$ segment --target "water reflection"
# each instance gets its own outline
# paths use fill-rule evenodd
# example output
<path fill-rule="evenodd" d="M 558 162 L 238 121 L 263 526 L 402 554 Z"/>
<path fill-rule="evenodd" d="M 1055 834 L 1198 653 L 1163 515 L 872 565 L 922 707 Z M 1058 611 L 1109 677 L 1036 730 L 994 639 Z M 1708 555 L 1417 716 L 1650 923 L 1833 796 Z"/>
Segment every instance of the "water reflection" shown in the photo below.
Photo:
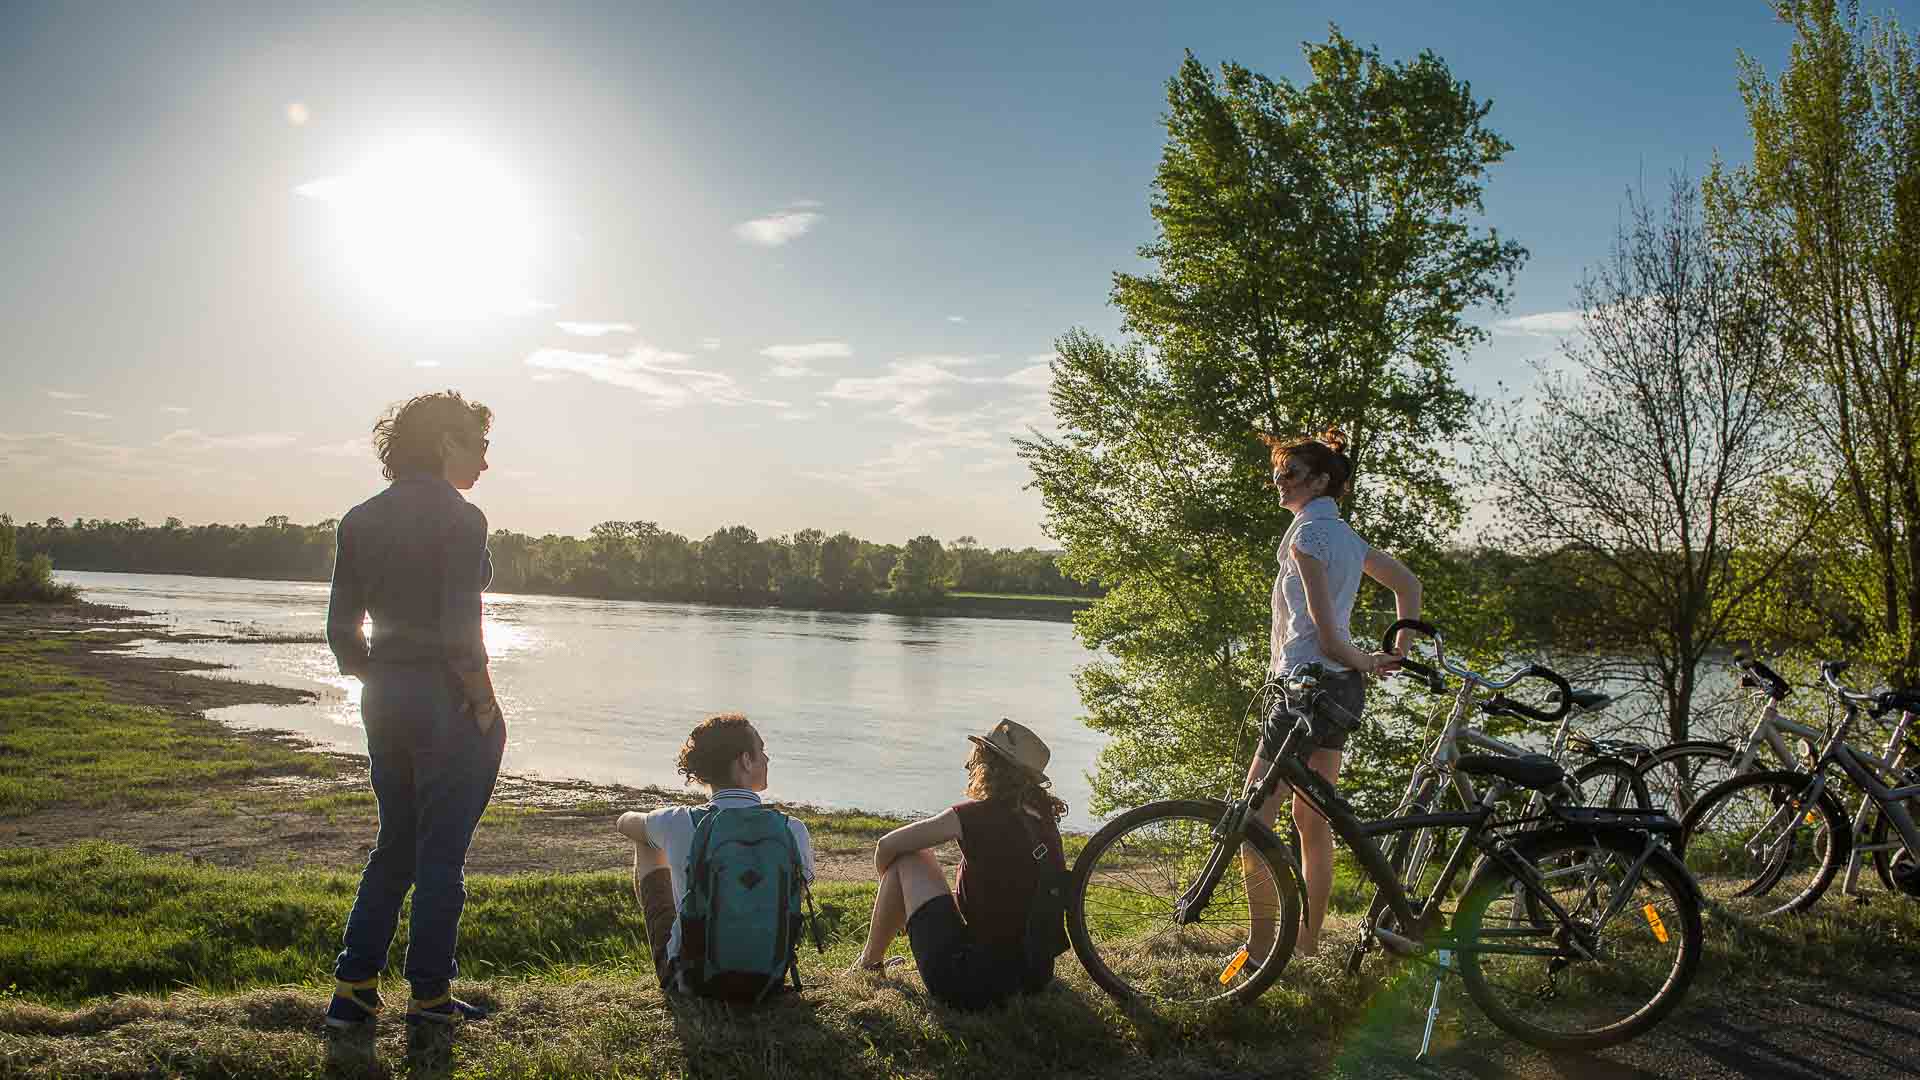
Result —
<path fill-rule="evenodd" d="M 701 717 L 725 709 L 746 712 L 765 730 L 777 760 L 774 795 L 833 806 L 909 811 L 936 809 L 962 799 L 968 734 L 982 732 L 1003 715 L 1021 721 L 1049 739 L 1056 790 L 1072 807 L 1072 823 L 1087 825 L 1085 777 L 1102 739 L 1075 722 L 1079 707 L 1070 676 L 1088 658 L 1066 624 L 1012 620 L 910 618 L 868 613 L 825 613 L 525 596 L 488 596 L 484 625 L 498 692 L 509 718 L 508 770 L 605 782 L 678 785 L 672 760 L 688 729 Z M 169 630 L 314 636 L 323 633 L 326 585 L 138 575 L 66 573 L 92 600 L 152 611 Z M 293 730 L 332 747 L 361 751 L 358 681 L 339 676 L 324 644 L 147 644 L 155 652 L 232 665 L 231 677 L 309 689 L 320 697 L 308 706 L 249 706 L 221 713 L 234 723 Z"/>

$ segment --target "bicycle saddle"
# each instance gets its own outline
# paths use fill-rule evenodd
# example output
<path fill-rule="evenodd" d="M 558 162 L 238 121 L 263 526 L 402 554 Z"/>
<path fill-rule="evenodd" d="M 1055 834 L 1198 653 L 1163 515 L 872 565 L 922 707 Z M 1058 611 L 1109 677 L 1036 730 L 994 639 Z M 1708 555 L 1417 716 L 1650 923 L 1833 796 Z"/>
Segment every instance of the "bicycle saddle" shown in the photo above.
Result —
<path fill-rule="evenodd" d="M 1604 708 L 1613 701 L 1612 696 L 1602 692 L 1593 690 L 1574 690 L 1571 696 L 1572 704 L 1586 711 L 1594 711 Z M 1549 694 L 1548 701 L 1556 703 L 1561 700 L 1561 693 L 1556 690 Z"/>
<path fill-rule="evenodd" d="M 1455 767 L 1458 771 L 1473 775 L 1494 776 L 1526 788 L 1545 789 L 1561 783 L 1566 777 L 1564 770 L 1549 757 L 1542 754 L 1530 754 L 1513 757 L 1501 755 L 1469 754 L 1456 759 Z"/>

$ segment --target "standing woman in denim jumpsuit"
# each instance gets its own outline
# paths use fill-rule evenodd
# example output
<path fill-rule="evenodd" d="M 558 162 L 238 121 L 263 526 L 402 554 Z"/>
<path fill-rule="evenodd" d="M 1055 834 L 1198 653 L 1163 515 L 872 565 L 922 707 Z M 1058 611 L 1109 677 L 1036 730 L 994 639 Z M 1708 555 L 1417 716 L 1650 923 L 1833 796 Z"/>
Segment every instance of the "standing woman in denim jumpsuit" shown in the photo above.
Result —
<path fill-rule="evenodd" d="M 410 1037 L 485 1017 L 485 1011 L 450 997 L 455 947 L 465 895 L 464 864 L 471 838 L 491 795 L 504 749 L 505 723 L 494 696 L 481 629 L 481 595 L 491 579 L 485 515 L 462 497 L 485 469 L 492 414 L 487 407 L 451 391 L 419 396 L 389 410 L 374 426 L 374 444 L 390 486 L 348 512 L 339 525 L 326 635 L 342 672 L 363 682 L 362 713 L 379 816 L 378 838 L 364 870 L 336 964 L 337 987 L 326 1017 L 335 1047 L 370 1054 L 379 998 L 377 986 L 408 890 L 414 893 L 405 971 L 412 997 L 406 1014 Z M 361 627 L 369 614 L 373 623 L 370 642 Z"/>

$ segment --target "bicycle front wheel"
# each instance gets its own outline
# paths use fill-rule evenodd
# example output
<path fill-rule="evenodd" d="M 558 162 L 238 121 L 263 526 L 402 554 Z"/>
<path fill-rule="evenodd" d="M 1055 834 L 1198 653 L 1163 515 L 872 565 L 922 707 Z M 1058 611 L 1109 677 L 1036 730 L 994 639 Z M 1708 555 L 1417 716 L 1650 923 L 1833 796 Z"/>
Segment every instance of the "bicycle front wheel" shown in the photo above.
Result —
<path fill-rule="evenodd" d="M 1456 935 L 1462 980 L 1472 999 L 1495 1024 L 1521 1040 L 1546 1049 L 1590 1050 L 1618 1044 L 1649 1030 L 1679 1005 L 1697 970 L 1702 951 L 1702 926 L 1698 901 L 1683 867 L 1664 850 L 1654 851 L 1633 881 L 1626 878 L 1648 841 L 1639 833 L 1589 835 L 1556 831 L 1523 837 L 1516 843 L 1520 854 L 1538 871 L 1536 885 L 1568 915 L 1562 919 L 1506 866 L 1492 859 L 1482 861 L 1456 917 Z"/>
<path fill-rule="evenodd" d="M 1142 806 L 1110 822 L 1089 841 L 1075 864 L 1067 907 L 1069 936 L 1080 960 L 1098 986 L 1119 997 L 1171 1004 L 1195 1005 L 1220 1000 L 1252 1001 L 1270 986 L 1292 954 L 1300 920 L 1300 893 L 1293 861 L 1286 847 L 1266 828 L 1251 823 L 1238 850 L 1224 849 L 1211 835 L 1228 808 L 1215 800 L 1174 800 Z M 1216 858 L 1221 873 L 1207 903 L 1184 921 L 1175 917 L 1178 904 Z"/>
<path fill-rule="evenodd" d="M 1829 790 L 1809 805 L 1803 796 L 1815 777 L 1790 770 L 1746 774 L 1722 783 L 1702 795 L 1685 816 L 1676 848 L 1709 904 L 1743 918 L 1762 918 L 1809 909 L 1827 889 L 1851 849 L 1848 816 Z"/>

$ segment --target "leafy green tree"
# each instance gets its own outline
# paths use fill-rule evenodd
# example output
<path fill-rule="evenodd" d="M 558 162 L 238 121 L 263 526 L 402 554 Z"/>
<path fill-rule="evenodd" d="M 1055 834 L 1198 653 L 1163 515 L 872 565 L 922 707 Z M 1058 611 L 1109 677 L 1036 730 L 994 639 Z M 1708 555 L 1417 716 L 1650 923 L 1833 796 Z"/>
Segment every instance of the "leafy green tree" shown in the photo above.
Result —
<path fill-rule="evenodd" d="M 1732 170 L 1716 162 L 1706 185 L 1710 217 L 1724 241 L 1742 246 L 1770 270 L 1769 280 L 1786 312 L 1778 327 L 1805 394 L 1804 419 L 1817 438 L 1851 527 L 1832 550 L 1837 559 L 1858 548 L 1867 555 L 1845 585 L 1876 631 L 1863 646 L 1905 682 L 1920 677 L 1920 156 L 1920 67 L 1913 37 L 1891 23 L 1862 23 L 1856 2 L 1842 7 L 1833 0 L 1789 0 L 1774 7 L 1797 34 L 1790 61 L 1776 81 L 1753 58 L 1742 56 L 1740 86 L 1753 136 L 1753 164 Z"/>
<path fill-rule="evenodd" d="M 922 535 L 911 539 L 890 571 L 888 580 L 896 600 L 908 606 L 922 606 L 938 601 L 946 592 L 946 556 L 940 541 L 929 535 Z"/>
<path fill-rule="evenodd" d="M 1427 549 L 1459 518 L 1460 504 L 1433 448 L 1463 434 L 1471 401 L 1452 376 L 1452 361 L 1482 334 L 1461 317 L 1470 306 L 1501 303 L 1524 251 L 1477 224 L 1484 172 L 1511 148 L 1483 123 L 1489 108 L 1432 53 L 1392 64 L 1333 30 L 1327 41 L 1303 46 L 1313 79 L 1299 86 L 1226 63 L 1217 78 L 1190 55 L 1168 86 L 1167 139 L 1150 202 L 1159 235 L 1141 250 L 1157 272 L 1116 275 L 1112 297 L 1132 338 L 1113 345 L 1077 329 L 1057 341 L 1051 400 L 1060 435 L 1019 440 L 1071 576 L 1102 581 L 1111 591 L 1075 621 L 1081 639 L 1104 656 L 1077 674 L 1088 723 L 1112 736 L 1094 785 L 1098 810 L 1167 794 L 1213 790 L 1231 774 L 1241 712 L 1267 664 L 1269 579 L 1285 518 L 1267 484 L 1266 458 L 1251 430 L 1291 433 L 1337 424 L 1350 433 L 1360 488 L 1348 509 L 1355 526 L 1375 545 L 1403 552 Z M 1381 620 L 1359 616 L 1354 631 L 1363 637 Z"/>
<path fill-rule="evenodd" d="M 819 579 L 825 595 L 842 601 L 867 592 L 866 583 L 859 577 L 858 564 L 861 543 L 848 532 L 842 531 L 822 541 L 819 560 Z"/>

